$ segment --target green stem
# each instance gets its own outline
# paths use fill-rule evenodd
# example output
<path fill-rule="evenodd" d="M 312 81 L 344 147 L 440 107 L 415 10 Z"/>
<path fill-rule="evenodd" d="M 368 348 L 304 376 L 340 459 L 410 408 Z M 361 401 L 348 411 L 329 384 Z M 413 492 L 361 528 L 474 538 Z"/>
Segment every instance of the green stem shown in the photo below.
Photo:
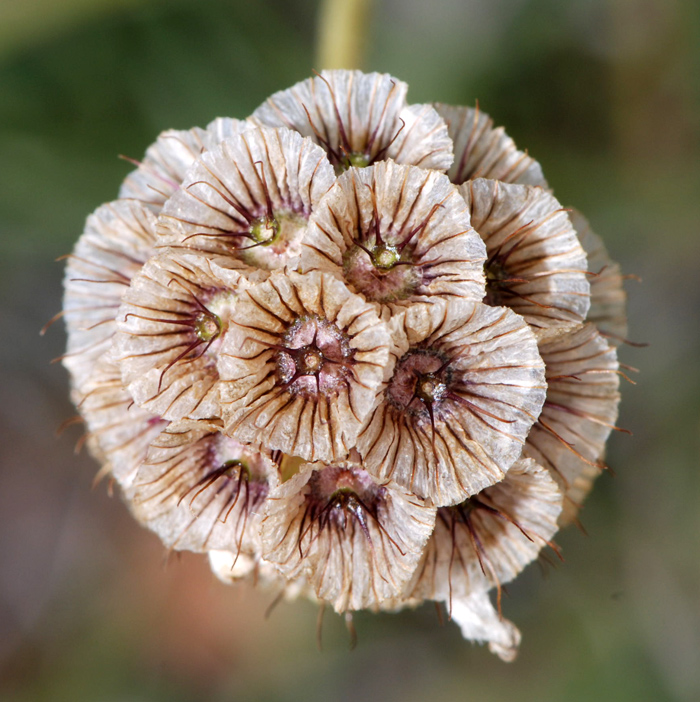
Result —
<path fill-rule="evenodd" d="M 318 69 L 358 69 L 362 66 L 371 0 L 322 0 L 319 17 L 319 26 L 317 52 Z"/>

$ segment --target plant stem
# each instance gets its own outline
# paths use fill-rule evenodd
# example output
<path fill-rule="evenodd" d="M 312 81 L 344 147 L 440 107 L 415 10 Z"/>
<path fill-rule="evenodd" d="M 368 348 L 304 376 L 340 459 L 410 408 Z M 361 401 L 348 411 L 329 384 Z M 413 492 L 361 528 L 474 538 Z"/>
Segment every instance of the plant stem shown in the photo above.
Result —
<path fill-rule="evenodd" d="M 319 16 L 319 28 L 316 60 L 320 69 L 358 69 L 362 64 L 370 10 L 371 0 L 322 0 Z"/>

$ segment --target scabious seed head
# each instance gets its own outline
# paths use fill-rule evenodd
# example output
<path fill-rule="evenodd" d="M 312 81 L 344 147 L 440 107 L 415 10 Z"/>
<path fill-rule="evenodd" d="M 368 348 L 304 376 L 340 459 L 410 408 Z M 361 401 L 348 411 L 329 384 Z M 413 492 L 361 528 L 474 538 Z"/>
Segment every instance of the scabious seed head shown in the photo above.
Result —
<path fill-rule="evenodd" d="M 326 71 L 272 96 L 245 121 L 220 117 L 203 129 L 163 132 L 123 183 L 119 199 L 95 210 L 67 263 L 64 304 L 69 350 L 63 358 L 91 452 L 116 481 L 134 517 L 171 548 L 208 553 L 213 572 L 224 582 L 262 585 L 290 600 L 302 595 L 347 615 L 358 609 L 396 611 L 431 599 L 445 607 L 466 638 L 484 642 L 505 661 L 515 657 L 521 634 L 500 612 L 500 589 L 533 560 L 561 526 L 573 521 L 602 464 L 619 401 L 617 347 L 627 335 L 621 272 L 578 211 L 563 209 L 547 186 L 540 165 L 476 108 L 408 104 L 406 84 L 386 74 Z"/>

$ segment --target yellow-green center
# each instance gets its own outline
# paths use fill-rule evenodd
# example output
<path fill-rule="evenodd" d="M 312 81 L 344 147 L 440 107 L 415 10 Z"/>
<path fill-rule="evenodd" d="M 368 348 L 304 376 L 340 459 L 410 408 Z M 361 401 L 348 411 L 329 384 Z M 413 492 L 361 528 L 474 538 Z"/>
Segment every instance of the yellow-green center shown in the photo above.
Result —
<path fill-rule="evenodd" d="M 279 235 L 280 227 L 276 219 L 262 218 L 253 223 L 250 228 L 250 232 L 251 236 L 256 243 L 265 246 L 272 244 L 276 240 Z"/>

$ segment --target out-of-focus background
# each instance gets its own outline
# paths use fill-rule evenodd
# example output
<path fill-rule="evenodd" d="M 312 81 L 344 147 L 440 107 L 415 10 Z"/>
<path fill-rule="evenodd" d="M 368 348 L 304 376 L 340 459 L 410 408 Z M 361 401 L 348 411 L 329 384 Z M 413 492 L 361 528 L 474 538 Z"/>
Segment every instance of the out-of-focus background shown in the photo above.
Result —
<path fill-rule="evenodd" d="M 244 118 L 270 93 L 309 76 L 314 65 L 317 0 L 1 0 L 0 5 L 0 396 L 0 698 L 5 702 L 193 700 L 460 700 L 694 702 L 700 698 L 700 333 L 700 3 L 692 0 L 375 0 L 366 68 L 390 72 L 410 83 L 410 100 L 479 104 L 542 164 L 560 202 L 581 208 L 625 270 L 643 279 L 629 282 L 631 340 L 650 343 L 647 348 L 622 347 L 622 361 L 642 370 L 625 388 L 620 423 L 635 434 L 612 437 L 608 460 L 616 475 L 602 476 L 581 517 L 589 536 L 571 528 L 557 537 L 567 562 L 543 574 L 535 564 L 509 587 L 503 610 L 525 635 L 519 660 L 506 666 L 482 648 L 463 643 L 455 625 L 440 626 L 431 606 L 398 615 L 358 615 L 359 647 L 350 653 L 342 620 L 327 616 L 322 653 L 315 646 L 316 610 L 309 603 L 282 604 L 266 619 L 269 594 L 219 585 L 201 557 L 187 554 L 168 560 L 156 537 L 138 527 L 104 483 L 90 489 L 96 466 L 89 456 L 72 452 L 81 431 L 75 426 L 57 437 L 57 428 L 72 414 L 65 371 L 51 362 L 66 342 L 60 322 L 40 338 L 39 329 L 61 306 L 62 264 L 53 260 L 70 251 L 88 213 L 115 195 L 130 166 L 116 155 L 139 157 L 162 129 L 204 125 L 219 114 Z"/>

